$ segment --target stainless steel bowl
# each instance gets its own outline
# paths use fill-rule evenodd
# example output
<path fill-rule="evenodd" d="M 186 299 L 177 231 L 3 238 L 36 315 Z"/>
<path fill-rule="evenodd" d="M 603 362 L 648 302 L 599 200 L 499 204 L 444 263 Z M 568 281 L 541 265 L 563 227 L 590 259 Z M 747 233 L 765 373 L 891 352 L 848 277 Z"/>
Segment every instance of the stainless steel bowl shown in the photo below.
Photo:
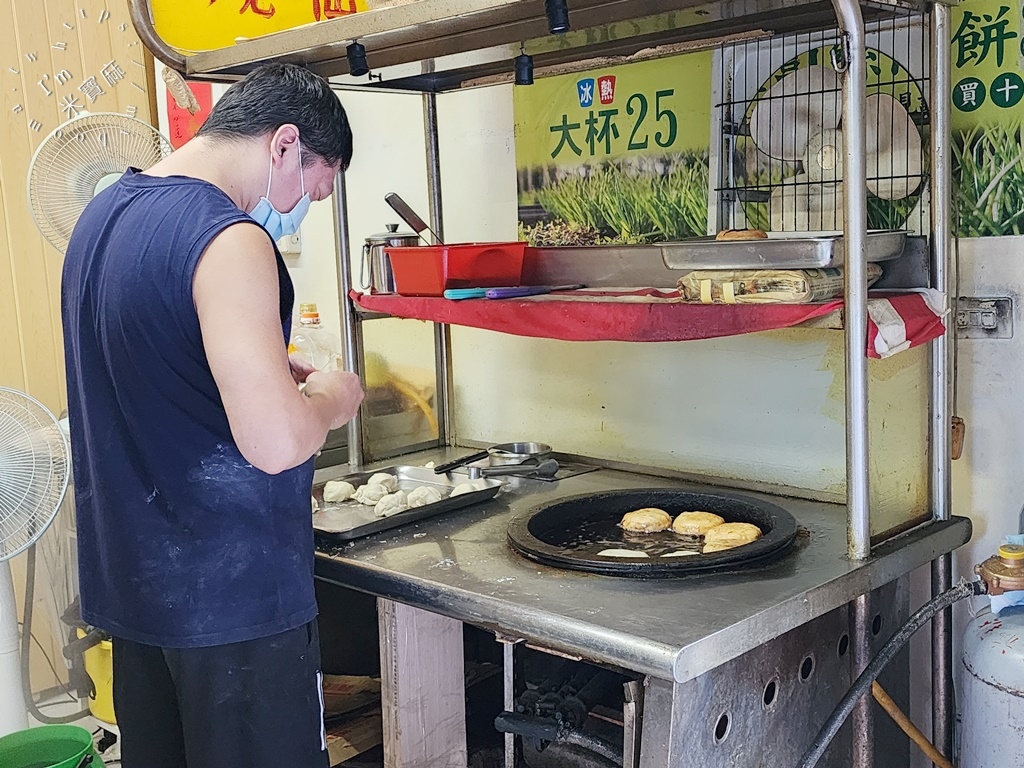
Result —
<path fill-rule="evenodd" d="M 514 464 L 519 464 L 528 460 L 540 460 L 549 456 L 552 451 L 551 446 L 546 444 L 533 442 L 515 442 L 495 445 L 488 448 L 489 465 L 496 466 Z"/>

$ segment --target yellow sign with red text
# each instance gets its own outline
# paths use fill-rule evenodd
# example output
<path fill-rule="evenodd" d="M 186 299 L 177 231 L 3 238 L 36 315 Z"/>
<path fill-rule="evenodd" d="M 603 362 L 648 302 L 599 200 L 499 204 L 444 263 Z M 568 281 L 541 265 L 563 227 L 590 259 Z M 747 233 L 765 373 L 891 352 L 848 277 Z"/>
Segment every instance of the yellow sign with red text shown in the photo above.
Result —
<path fill-rule="evenodd" d="M 157 34 L 170 46 L 186 54 L 229 47 L 241 38 L 252 38 L 367 10 L 366 0 L 151 0 L 154 24 Z"/>

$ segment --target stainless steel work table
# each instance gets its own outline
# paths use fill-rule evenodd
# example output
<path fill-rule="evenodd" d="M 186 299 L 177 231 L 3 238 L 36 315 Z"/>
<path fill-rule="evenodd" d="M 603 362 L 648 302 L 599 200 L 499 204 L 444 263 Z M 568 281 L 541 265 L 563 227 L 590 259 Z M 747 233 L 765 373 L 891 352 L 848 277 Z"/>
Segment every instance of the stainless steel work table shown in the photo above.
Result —
<path fill-rule="evenodd" d="M 551 649 L 682 683 L 907 573 L 964 544 L 970 537 L 970 522 L 963 518 L 926 525 L 873 550 L 870 560 L 855 562 L 846 558 L 846 513 L 840 505 L 771 496 L 765 498 L 788 509 L 811 535 L 800 538 L 792 550 L 771 563 L 734 572 L 647 581 L 570 572 L 539 565 L 513 553 L 506 543 L 506 527 L 515 514 L 566 496 L 623 488 L 697 486 L 663 478 L 605 469 L 555 482 L 514 480 L 494 501 L 366 538 L 317 555 L 316 574 L 321 578 L 528 641 Z M 421 463 L 458 452 L 418 454 L 398 463 Z M 345 467 L 318 471 L 318 482 L 345 474 Z"/>
<path fill-rule="evenodd" d="M 763 497 L 789 510 L 805 532 L 790 551 L 770 562 L 736 571 L 657 580 L 619 578 L 566 571 L 539 565 L 512 552 L 505 539 L 508 522 L 518 513 L 568 496 L 617 489 L 653 487 L 702 488 L 692 483 L 620 470 L 602 469 L 556 482 L 511 479 L 495 500 L 318 552 L 315 574 L 322 579 L 376 595 L 380 600 L 385 746 L 389 766 L 465 766 L 464 715 L 461 693 L 462 657 L 461 621 L 494 631 L 507 641 L 523 640 L 541 648 L 642 673 L 660 682 L 647 693 L 659 695 L 659 720 L 673 718 L 672 691 L 682 691 L 681 685 L 904 575 L 967 542 L 972 524 L 964 518 L 929 523 L 872 550 L 870 559 L 855 562 L 847 559 L 846 510 L 840 505 L 773 496 Z M 676 747 L 667 743 L 648 746 L 646 728 L 639 766 L 674 765 Z M 465 450 L 425 452 L 383 464 L 420 464 L 461 456 Z M 349 473 L 347 466 L 317 471 L 318 483 Z"/>

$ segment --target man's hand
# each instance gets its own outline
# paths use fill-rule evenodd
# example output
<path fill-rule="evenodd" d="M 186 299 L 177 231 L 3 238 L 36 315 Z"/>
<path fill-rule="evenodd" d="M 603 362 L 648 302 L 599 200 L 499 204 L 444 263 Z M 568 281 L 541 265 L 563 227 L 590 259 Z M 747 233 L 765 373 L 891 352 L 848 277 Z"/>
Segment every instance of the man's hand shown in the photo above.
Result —
<path fill-rule="evenodd" d="M 297 353 L 294 353 L 289 356 L 289 364 L 292 377 L 297 384 L 301 384 L 306 382 L 308 376 L 317 370 L 311 364 L 307 362 Z"/>
<path fill-rule="evenodd" d="M 358 375 L 344 371 L 335 371 L 325 372 L 313 371 L 306 376 L 304 394 L 312 398 L 322 397 L 330 401 L 329 411 L 332 415 L 331 429 L 337 429 L 349 422 L 355 415 L 364 397 L 364 393 Z"/>

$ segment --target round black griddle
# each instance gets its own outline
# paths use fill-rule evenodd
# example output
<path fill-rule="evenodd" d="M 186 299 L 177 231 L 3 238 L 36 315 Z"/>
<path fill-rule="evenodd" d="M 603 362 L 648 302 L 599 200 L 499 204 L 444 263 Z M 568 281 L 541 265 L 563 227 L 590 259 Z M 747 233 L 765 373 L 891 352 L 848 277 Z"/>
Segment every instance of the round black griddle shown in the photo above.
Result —
<path fill-rule="evenodd" d="M 540 563 L 561 568 L 617 576 L 650 577 L 670 577 L 713 569 L 740 566 L 779 554 L 793 542 L 797 534 L 797 521 L 785 509 L 770 503 L 728 493 L 696 493 L 667 489 L 643 489 L 615 491 L 575 496 L 519 514 L 509 524 L 508 541 L 517 553 Z M 618 525 L 624 513 L 647 507 L 658 507 L 673 516 L 685 511 L 705 511 L 720 515 L 728 522 L 750 522 L 762 530 L 762 537 L 752 543 L 721 552 L 675 557 L 661 557 L 667 553 L 685 550 L 700 551 L 701 539 L 677 535 L 671 531 L 652 534 L 641 534 L 624 531 Z M 649 557 L 600 556 L 599 552 L 608 549 L 643 550 Z"/>

